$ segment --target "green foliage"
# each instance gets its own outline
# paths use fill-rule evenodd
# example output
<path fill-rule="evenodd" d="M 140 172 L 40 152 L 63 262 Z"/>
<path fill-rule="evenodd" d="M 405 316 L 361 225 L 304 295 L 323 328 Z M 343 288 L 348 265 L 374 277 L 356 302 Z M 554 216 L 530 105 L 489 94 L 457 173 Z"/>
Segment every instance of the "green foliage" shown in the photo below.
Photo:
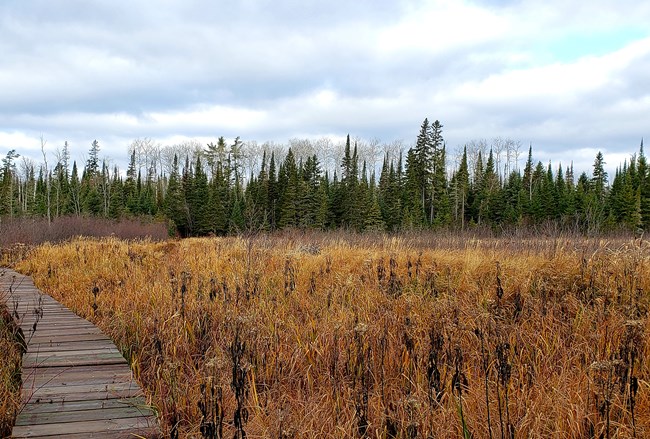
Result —
<path fill-rule="evenodd" d="M 341 161 L 332 174 L 323 170 L 318 155 L 289 149 L 283 158 L 264 150 L 259 167 L 245 153 L 244 143 L 237 137 L 230 146 L 222 136 L 202 150 L 185 151 L 182 167 L 176 154 L 167 173 L 158 173 L 150 163 L 142 163 L 135 146 L 131 148 L 125 175 L 101 162 L 99 156 L 99 141 L 93 141 L 84 167 L 80 169 L 75 161 L 69 173 L 69 153 L 67 144 L 54 167 L 49 169 L 24 161 L 18 173 L 16 163 L 19 154 L 12 150 L 3 158 L 0 170 L 0 216 L 46 216 L 49 210 L 54 218 L 67 215 L 88 215 L 114 218 L 146 216 L 166 218 L 180 236 L 222 235 L 247 231 L 271 231 L 284 228 L 319 229 L 344 228 L 358 232 L 383 230 L 393 232 L 404 230 L 490 228 L 497 230 L 523 226 L 542 227 L 553 223 L 562 230 L 591 234 L 612 230 L 639 232 L 650 229 L 650 176 L 642 142 L 638 153 L 617 170 L 610 185 L 602 152 L 596 155 L 591 176 L 584 173 L 575 181 L 573 165 L 563 168 L 534 162 L 532 145 L 523 169 L 500 166 L 496 151 L 478 148 L 469 156 L 466 146 L 452 169 L 448 163 L 441 122 L 424 119 L 412 148 L 393 156 L 386 153 L 377 180 L 373 164 L 360 160 L 358 145 L 347 136 Z"/>

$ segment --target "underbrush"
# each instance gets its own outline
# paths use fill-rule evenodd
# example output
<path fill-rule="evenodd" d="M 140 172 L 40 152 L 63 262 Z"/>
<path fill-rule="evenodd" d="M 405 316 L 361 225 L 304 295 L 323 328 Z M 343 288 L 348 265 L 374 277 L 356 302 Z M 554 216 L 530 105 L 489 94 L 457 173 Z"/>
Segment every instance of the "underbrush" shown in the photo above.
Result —
<path fill-rule="evenodd" d="M 116 239 L 80 240 L 35 248 L 16 268 L 34 276 L 36 285 L 109 334 L 128 360 L 135 375 L 159 411 L 167 437 L 356 437 L 501 437 L 647 437 L 650 433 L 648 334 L 650 250 L 646 242 L 561 239 L 437 241 L 430 237 L 289 236 L 280 237 L 222 238 L 159 242 L 127 242 Z"/>
<path fill-rule="evenodd" d="M 21 402 L 20 397 L 21 375 L 20 376 L 22 355 L 23 351 L 17 335 L 18 328 L 9 311 L 5 302 L 6 301 L 5 292 L 0 291 L 0 350 L 2 357 L 2 361 L 0 361 L 0 437 L 9 437 Z"/>
<path fill-rule="evenodd" d="M 18 244 L 23 245 L 34 245 L 46 242 L 57 242 L 64 241 L 76 236 L 97 237 L 105 237 L 112 236 L 123 239 L 142 239 L 147 238 L 157 240 L 166 239 L 168 235 L 168 225 L 145 218 L 139 219 L 123 219 L 119 221 L 109 219 L 93 217 L 68 216 L 56 218 L 49 224 L 46 218 L 37 217 L 33 218 L 19 218 L 11 219 L 4 217 L 0 218 L 0 248 L 9 248 Z"/>

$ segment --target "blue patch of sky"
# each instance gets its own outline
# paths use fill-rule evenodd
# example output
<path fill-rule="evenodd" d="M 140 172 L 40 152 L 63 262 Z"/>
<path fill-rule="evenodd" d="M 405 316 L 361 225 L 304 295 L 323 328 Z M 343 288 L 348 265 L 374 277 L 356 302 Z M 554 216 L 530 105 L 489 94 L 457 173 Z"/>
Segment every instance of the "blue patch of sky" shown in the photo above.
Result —
<path fill-rule="evenodd" d="M 541 39 L 533 50 L 543 62 L 571 62 L 587 56 L 601 56 L 619 50 L 633 42 L 650 36 L 650 31 L 634 27 L 626 28 L 609 29 L 600 31 L 571 32 L 559 34 L 548 39 Z"/>

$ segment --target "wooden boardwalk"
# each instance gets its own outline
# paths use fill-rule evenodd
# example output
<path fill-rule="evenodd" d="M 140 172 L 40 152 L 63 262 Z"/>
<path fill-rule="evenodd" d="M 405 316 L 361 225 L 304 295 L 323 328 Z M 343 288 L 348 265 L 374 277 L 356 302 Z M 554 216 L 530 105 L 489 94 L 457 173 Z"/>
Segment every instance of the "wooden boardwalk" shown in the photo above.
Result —
<path fill-rule="evenodd" d="M 22 361 L 22 394 L 23 406 L 18 416 L 12 434 L 16 438 L 151 438 L 160 436 L 157 420 L 150 408 L 146 406 L 140 387 L 133 379 L 127 363 L 110 339 L 94 325 L 78 316 L 58 302 L 35 287 L 31 278 L 10 270 L 0 268 L 0 297 L 6 297 L 9 310 L 18 323 L 23 332 L 27 348 Z"/>

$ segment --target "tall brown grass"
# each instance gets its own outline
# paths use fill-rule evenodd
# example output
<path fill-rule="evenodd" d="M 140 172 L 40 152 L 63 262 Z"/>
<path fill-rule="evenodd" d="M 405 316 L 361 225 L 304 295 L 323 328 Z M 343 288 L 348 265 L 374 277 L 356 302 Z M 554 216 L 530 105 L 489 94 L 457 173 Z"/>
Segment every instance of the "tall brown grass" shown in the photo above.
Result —
<path fill-rule="evenodd" d="M 21 376 L 20 372 L 23 349 L 19 341 L 18 328 L 15 321 L 12 317 L 7 299 L 7 291 L 0 290 L 0 351 L 2 354 L 2 359 L 0 362 L 0 437 L 9 437 L 15 418 L 20 407 L 20 396 Z M 4 274 L 0 267 L 0 276 Z"/>
<path fill-rule="evenodd" d="M 162 242 L 125 242 L 113 238 L 40 245 L 16 268 L 33 275 L 37 285 L 81 315 L 95 322 L 116 341 L 154 405 L 160 409 L 162 426 L 170 437 L 405 437 L 647 437 L 650 433 L 647 344 L 650 279 L 650 251 L 646 242 L 563 239 L 475 240 L 452 238 L 325 235 L 301 236 L 288 234 L 281 237 L 202 239 Z"/>

